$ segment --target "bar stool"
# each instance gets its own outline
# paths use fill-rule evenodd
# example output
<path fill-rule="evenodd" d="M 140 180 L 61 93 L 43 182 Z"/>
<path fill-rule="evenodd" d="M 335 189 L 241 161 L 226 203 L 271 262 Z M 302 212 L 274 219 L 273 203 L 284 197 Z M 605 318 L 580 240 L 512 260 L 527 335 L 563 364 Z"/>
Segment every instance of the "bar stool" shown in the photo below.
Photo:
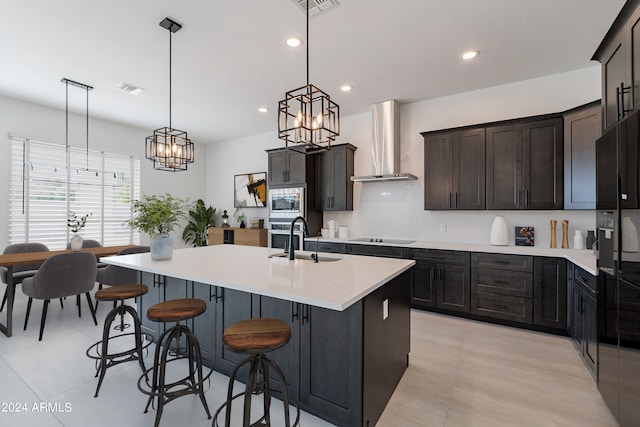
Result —
<path fill-rule="evenodd" d="M 156 345 L 153 367 L 148 369 L 138 380 L 138 389 L 149 397 L 144 411 L 146 414 L 155 397 L 157 400 L 156 416 L 154 426 L 158 427 L 164 406 L 176 398 L 190 394 L 198 394 L 206 412 L 209 420 L 211 416 L 204 394 L 203 384 L 211 377 L 212 369 L 203 377 L 202 360 L 199 343 L 196 337 L 188 327 L 179 322 L 191 319 L 205 312 L 206 308 L 206 302 L 200 299 L 187 298 L 167 301 L 155 304 L 147 310 L 147 319 L 158 322 L 176 322 L 176 325 L 162 333 Z M 188 373 L 180 379 L 167 383 L 167 363 L 186 359 L 188 363 Z M 185 347 L 183 352 L 180 343 L 182 337 L 186 338 Z M 171 347 L 175 340 L 175 346 L 172 351 Z M 151 374 L 151 384 L 147 375 Z"/>
<path fill-rule="evenodd" d="M 271 392 L 269 381 L 269 371 L 273 370 L 278 378 L 284 407 L 285 426 L 290 427 L 289 400 L 285 378 L 277 364 L 265 356 L 265 353 L 278 349 L 288 343 L 291 337 L 291 331 L 289 325 L 281 320 L 268 318 L 255 318 L 241 321 L 233 324 L 226 329 L 223 334 L 223 343 L 232 351 L 251 355 L 236 366 L 230 377 L 226 402 L 218 408 L 214 416 L 213 427 L 218 426 L 217 418 L 222 409 L 226 407 L 225 420 L 225 427 L 230 427 L 232 401 L 238 397 L 244 395 L 243 427 L 256 426 L 271 426 L 270 414 Z M 244 391 L 233 396 L 233 387 L 236 376 L 240 368 L 249 363 L 249 371 Z M 263 394 L 263 416 L 258 420 L 251 423 L 251 398 L 252 394 Z M 294 398 L 297 414 L 293 426 L 297 426 L 299 422 L 299 407 Z"/>
<path fill-rule="evenodd" d="M 97 301 L 114 301 L 116 305 L 107 315 L 104 322 L 102 339 L 87 349 L 86 353 L 88 357 L 96 360 L 97 370 L 96 375 L 99 379 L 94 397 L 97 397 L 107 369 L 121 363 L 137 360 L 144 374 L 146 370 L 143 359 L 143 351 L 153 342 L 153 338 L 150 334 L 142 333 L 139 318 L 134 308 L 123 303 L 125 299 L 134 298 L 146 294 L 148 290 L 147 286 L 141 284 L 118 285 L 107 289 L 98 290 L 95 295 Z M 124 351 L 109 353 L 109 342 L 132 335 L 135 339 L 135 346 Z M 110 336 L 111 326 L 118 315 L 120 318 L 120 325 L 113 328 L 120 331 L 124 330 L 124 316 L 127 312 L 133 319 L 134 332 L 126 333 Z"/>

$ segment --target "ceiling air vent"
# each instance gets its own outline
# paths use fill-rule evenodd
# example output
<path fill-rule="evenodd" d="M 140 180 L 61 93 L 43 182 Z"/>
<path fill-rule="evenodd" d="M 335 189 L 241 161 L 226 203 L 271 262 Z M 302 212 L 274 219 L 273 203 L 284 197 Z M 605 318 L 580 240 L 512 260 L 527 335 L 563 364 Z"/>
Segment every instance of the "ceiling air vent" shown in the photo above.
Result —
<path fill-rule="evenodd" d="M 339 2 L 336 0 L 292 0 L 302 11 L 302 12 L 306 14 L 307 2 L 309 3 L 309 15 L 310 17 L 335 7 L 339 5 Z"/>
<path fill-rule="evenodd" d="M 117 91 L 118 90 L 132 95 L 138 95 L 145 91 L 145 89 L 136 86 L 125 82 L 123 82 L 116 86 Z"/>

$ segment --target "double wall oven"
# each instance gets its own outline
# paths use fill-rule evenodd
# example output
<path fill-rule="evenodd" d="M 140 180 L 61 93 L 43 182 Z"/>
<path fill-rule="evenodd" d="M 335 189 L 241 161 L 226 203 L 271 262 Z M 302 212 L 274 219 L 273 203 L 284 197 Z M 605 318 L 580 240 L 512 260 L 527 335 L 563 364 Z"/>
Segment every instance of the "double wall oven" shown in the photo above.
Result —
<path fill-rule="evenodd" d="M 274 248 L 288 249 L 290 230 L 290 226 L 292 219 L 298 216 L 305 216 L 306 210 L 305 187 L 298 187 L 273 188 L 269 190 L 268 195 L 269 217 L 270 226 L 269 231 L 269 247 Z M 293 245 L 295 249 L 302 249 L 304 236 L 302 224 L 299 220 L 295 225 Z"/>

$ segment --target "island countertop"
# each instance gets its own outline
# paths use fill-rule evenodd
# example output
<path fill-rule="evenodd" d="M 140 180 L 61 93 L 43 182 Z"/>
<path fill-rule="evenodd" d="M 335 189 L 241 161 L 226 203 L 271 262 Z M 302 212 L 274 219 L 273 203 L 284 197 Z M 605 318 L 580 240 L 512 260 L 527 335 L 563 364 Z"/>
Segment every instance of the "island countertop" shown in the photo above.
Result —
<path fill-rule="evenodd" d="M 100 262 L 147 272 L 286 300 L 341 311 L 369 294 L 414 265 L 415 261 L 411 260 L 337 254 L 333 255 L 341 260 L 316 262 L 298 259 L 291 261 L 284 257 L 270 257 L 268 255 L 283 251 L 259 247 L 232 245 L 217 245 L 203 247 L 178 249 L 174 250 L 171 260 L 153 261 L 149 253 L 102 257 Z M 313 252 L 297 251 L 295 253 L 310 254 Z"/>

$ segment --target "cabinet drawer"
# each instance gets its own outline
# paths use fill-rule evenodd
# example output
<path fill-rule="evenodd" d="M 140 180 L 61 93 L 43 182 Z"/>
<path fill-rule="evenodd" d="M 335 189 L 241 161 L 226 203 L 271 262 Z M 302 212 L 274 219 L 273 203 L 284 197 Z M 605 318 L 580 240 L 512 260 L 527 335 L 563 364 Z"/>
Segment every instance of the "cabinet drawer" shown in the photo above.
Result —
<path fill-rule="evenodd" d="M 579 267 L 575 266 L 574 271 L 574 279 L 595 294 L 597 291 L 597 278 Z"/>
<path fill-rule="evenodd" d="M 468 252 L 449 251 L 443 250 L 419 249 L 412 249 L 410 256 L 413 259 L 418 259 L 431 261 L 437 263 L 441 263 L 470 266 L 470 253 Z"/>
<path fill-rule="evenodd" d="M 347 243 L 335 243 L 321 242 L 317 242 L 317 252 L 339 253 L 343 254 L 347 253 Z M 310 251 L 316 251 L 316 241 L 305 241 L 305 250 Z"/>
<path fill-rule="evenodd" d="M 472 291 L 531 298 L 532 296 L 533 280 L 531 273 L 511 271 L 506 271 L 491 269 L 484 269 L 474 268 L 472 271 Z"/>
<path fill-rule="evenodd" d="M 355 255 L 361 255 L 374 256 L 396 258 L 407 258 L 407 248 L 401 247 L 382 246 L 370 245 L 349 244 L 347 247 L 347 253 Z"/>
<path fill-rule="evenodd" d="M 515 321 L 530 324 L 532 323 L 532 303 L 530 298 L 502 295 L 492 293 L 478 292 L 471 292 L 471 313 L 489 317 Z"/>
<path fill-rule="evenodd" d="M 488 268 L 492 269 L 516 271 L 529 272 L 533 271 L 533 256 L 514 255 L 479 253 L 473 253 L 471 257 L 473 268 Z"/>

